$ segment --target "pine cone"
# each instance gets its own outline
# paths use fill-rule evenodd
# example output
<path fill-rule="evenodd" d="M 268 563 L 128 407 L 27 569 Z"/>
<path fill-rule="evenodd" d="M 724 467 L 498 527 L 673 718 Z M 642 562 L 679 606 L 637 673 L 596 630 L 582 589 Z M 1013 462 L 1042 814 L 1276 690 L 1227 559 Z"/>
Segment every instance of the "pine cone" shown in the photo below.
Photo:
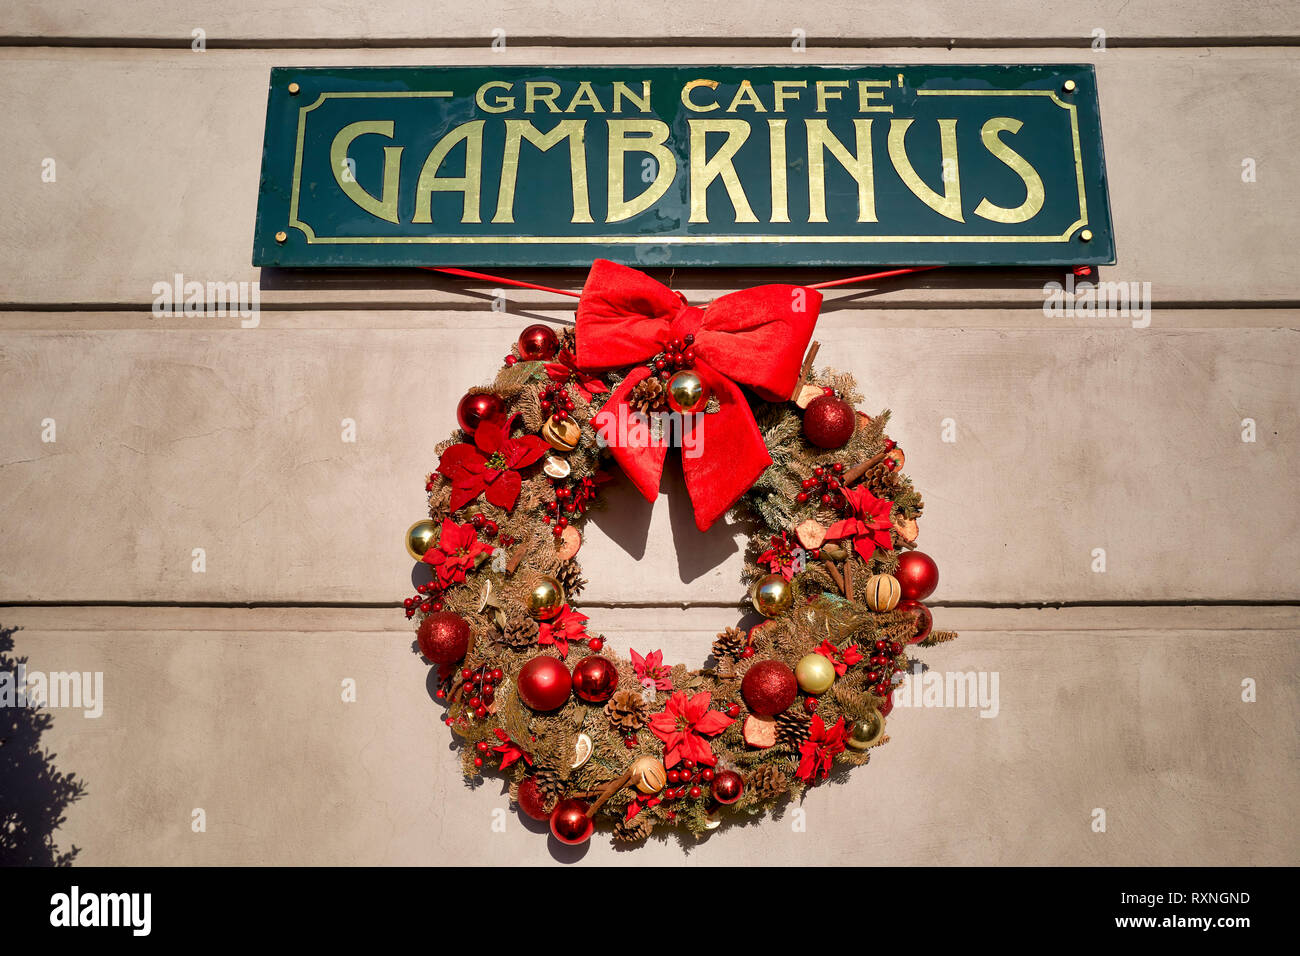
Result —
<path fill-rule="evenodd" d="M 775 764 L 767 763 L 760 765 L 750 772 L 746 780 L 746 791 L 756 800 L 763 801 L 780 795 L 789 789 L 789 779 Z"/>
<path fill-rule="evenodd" d="M 571 598 L 581 593 L 588 581 L 582 576 L 580 565 L 573 558 L 561 563 L 554 573 L 555 577 L 563 587 L 567 596 Z"/>
<path fill-rule="evenodd" d="M 796 751 L 808 736 L 811 719 L 794 711 L 788 710 L 775 716 L 777 743 Z"/>
<path fill-rule="evenodd" d="M 540 793 L 544 796 L 549 804 L 564 798 L 564 780 L 556 771 L 548 769 L 539 769 L 532 775 Z"/>
<path fill-rule="evenodd" d="M 615 693 L 606 704 L 604 710 L 614 728 L 620 732 L 626 734 L 635 732 L 645 725 L 647 706 L 639 691 L 621 690 Z"/>
<path fill-rule="evenodd" d="M 513 616 L 508 619 L 502 635 L 497 639 L 500 643 L 514 650 L 521 650 L 531 647 L 536 643 L 539 632 L 538 624 L 530 618 L 521 616 Z"/>
<path fill-rule="evenodd" d="M 634 410 L 644 413 L 648 413 L 662 407 L 665 403 L 665 389 L 657 377 L 652 375 L 635 386 L 628 396 L 628 403 Z"/>
<path fill-rule="evenodd" d="M 863 482 L 873 495 L 879 498 L 893 498 L 901 484 L 901 478 L 899 472 L 890 466 L 893 460 L 887 459 L 872 467 L 863 477 Z"/>
<path fill-rule="evenodd" d="M 728 627 L 718 634 L 712 646 L 713 655 L 719 662 L 739 660 L 742 653 L 748 642 L 747 632 L 739 628 L 733 627 Z"/>
<path fill-rule="evenodd" d="M 655 822 L 651 815 L 643 811 L 630 820 L 622 819 L 615 824 L 612 830 L 612 837 L 616 840 L 623 842 L 638 842 L 647 838 L 654 829 Z"/>

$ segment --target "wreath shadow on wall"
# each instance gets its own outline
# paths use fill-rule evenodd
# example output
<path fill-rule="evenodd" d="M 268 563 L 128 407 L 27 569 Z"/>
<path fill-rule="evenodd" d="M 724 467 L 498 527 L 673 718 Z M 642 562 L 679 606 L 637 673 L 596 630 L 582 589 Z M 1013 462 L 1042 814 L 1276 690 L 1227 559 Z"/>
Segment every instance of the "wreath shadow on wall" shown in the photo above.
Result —
<path fill-rule="evenodd" d="M 41 747 L 40 738 L 53 724 L 53 716 L 47 710 L 23 706 L 0 707 L 0 779 L 5 783 L 0 789 L 0 866 L 70 866 L 80 851 L 75 845 L 63 852 L 55 842 L 54 834 L 65 822 L 64 810 L 86 793 L 86 784 L 74 774 L 65 774 L 55 769 L 54 760 L 57 755 Z M 19 666 L 27 663 L 28 658 L 13 656 L 14 634 L 21 628 L 0 626 L 0 670 L 16 674 Z"/>

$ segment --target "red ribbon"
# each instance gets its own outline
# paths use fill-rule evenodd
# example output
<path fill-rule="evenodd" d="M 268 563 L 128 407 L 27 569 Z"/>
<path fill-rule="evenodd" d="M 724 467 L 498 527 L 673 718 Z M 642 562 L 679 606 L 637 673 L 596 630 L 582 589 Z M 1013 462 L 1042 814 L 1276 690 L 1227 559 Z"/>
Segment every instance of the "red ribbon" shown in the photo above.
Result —
<path fill-rule="evenodd" d="M 672 341 L 694 335 L 695 370 L 721 406 L 717 413 L 683 416 L 682 465 L 698 528 L 705 531 L 751 487 L 771 460 L 740 384 L 767 401 L 788 401 L 797 382 L 803 358 L 815 327 L 822 294 L 802 286 L 767 285 L 724 295 L 702 309 L 688 305 L 683 296 L 637 270 L 605 260 L 594 261 L 577 308 L 577 365 L 591 373 L 639 365 L 664 352 Z M 645 440 L 644 429 L 627 430 L 627 423 L 636 419 L 627 402 L 630 391 L 654 372 L 641 364 L 622 381 L 592 423 L 637 489 L 650 501 L 656 499 L 669 443 Z"/>

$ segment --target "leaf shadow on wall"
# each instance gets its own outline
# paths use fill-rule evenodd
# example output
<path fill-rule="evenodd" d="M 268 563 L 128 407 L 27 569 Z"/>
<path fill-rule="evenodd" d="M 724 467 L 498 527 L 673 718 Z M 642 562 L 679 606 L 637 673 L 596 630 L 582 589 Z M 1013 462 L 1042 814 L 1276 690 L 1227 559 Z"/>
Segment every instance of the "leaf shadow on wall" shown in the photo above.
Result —
<path fill-rule="evenodd" d="M 0 710 L 0 779 L 5 783 L 0 789 L 0 866 L 69 866 L 80 851 L 74 844 L 66 853 L 55 844 L 54 833 L 65 821 L 64 810 L 86 793 L 86 785 L 73 774 L 63 774 L 53 764 L 56 755 L 40 747 L 40 738 L 54 721 L 48 710 L 22 706 L 2 706 Z M 27 664 L 27 658 L 13 656 L 15 628 L 0 627 L 0 670 L 16 675 L 19 665 Z"/>

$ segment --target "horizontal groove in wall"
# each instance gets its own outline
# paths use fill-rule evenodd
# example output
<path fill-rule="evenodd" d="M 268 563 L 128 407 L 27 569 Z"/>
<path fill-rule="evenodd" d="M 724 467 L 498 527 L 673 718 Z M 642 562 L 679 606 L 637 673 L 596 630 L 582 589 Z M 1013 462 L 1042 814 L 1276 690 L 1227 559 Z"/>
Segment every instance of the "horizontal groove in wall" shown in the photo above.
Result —
<path fill-rule="evenodd" d="M 1092 36 L 943 38 L 939 37 L 857 37 L 812 35 L 807 49 L 814 52 L 821 40 L 827 47 L 867 49 L 906 48 L 953 50 L 1020 49 L 1045 47 L 1091 49 Z M 206 38 L 208 50 L 323 49 L 422 49 L 487 47 L 493 39 L 489 35 L 468 37 L 333 38 L 329 37 L 267 38 Z M 790 36 L 589 37 L 509 35 L 509 45 L 517 47 L 586 48 L 624 47 L 669 49 L 683 47 L 789 47 Z M 1107 36 L 1107 48 L 1156 49 L 1260 47 L 1294 47 L 1300 45 L 1300 35 L 1269 36 L 1219 36 L 1177 37 Z M 194 39 L 188 35 L 173 37 L 48 37 L 0 36 L 0 47 L 159 49 L 189 48 Z"/>

